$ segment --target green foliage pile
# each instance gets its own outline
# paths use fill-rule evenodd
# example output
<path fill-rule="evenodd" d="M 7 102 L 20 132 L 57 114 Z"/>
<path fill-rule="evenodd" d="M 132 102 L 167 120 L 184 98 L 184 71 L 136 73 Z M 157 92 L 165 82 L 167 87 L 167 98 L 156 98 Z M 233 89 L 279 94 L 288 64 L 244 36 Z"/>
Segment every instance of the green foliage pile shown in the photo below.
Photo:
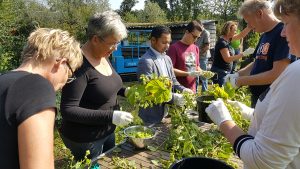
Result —
<path fill-rule="evenodd" d="M 114 166 L 113 169 L 137 169 L 136 164 L 134 160 L 128 160 L 124 158 L 116 157 L 112 157 L 112 165 Z"/>
<path fill-rule="evenodd" d="M 141 83 L 131 86 L 128 92 L 127 96 L 129 103 L 138 108 L 144 108 L 151 107 L 155 105 L 161 104 L 170 100 L 171 100 L 171 87 L 172 89 L 171 81 L 166 77 L 158 77 L 157 75 L 153 74 L 153 75 L 149 77 L 150 76 L 141 75 L 140 80 L 141 78 Z"/>
<path fill-rule="evenodd" d="M 228 142 L 216 128 L 215 126 L 210 129 L 205 131 L 200 131 L 199 127 L 194 123 L 190 121 L 186 115 L 182 113 L 179 109 L 175 108 L 171 108 L 170 110 L 172 126 L 170 130 L 170 134 L 167 141 L 165 145 L 165 150 L 167 151 L 171 150 L 170 155 L 170 159 L 167 161 L 162 160 L 163 168 L 167 168 L 173 163 L 177 160 L 187 157 L 201 156 L 214 158 L 222 160 L 230 163 L 230 159 L 233 153 L 231 146 Z"/>
<path fill-rule="evenodd" d="M 222 135 L 214 124 L 209 130 L 204 131 L 200 131 L 199 127 L 194 123 L 188 119 L 187 115 L 181 112 L 185 112 L 185 107 L 181 108 L 174 106 L 170 106 L 169 112 L 171 115 L 171 121 L 172 125 L 170 130 L 170 134 L 167 141 L 166 140 L 165 149 L 166 151 L 171 150 L 170 155 L 170 159 L 167 161 L 162 159 L 161 161 L 163 168 L 167 168 L 173 163 L 177 160 L 187 157 L 201 156 L 208 157 L 221 160 L 235 167 L 238 165 L 231 161 L 233 153 L 234 153 L 232 147 L 227 140 Z M 240 110 L 226 103 L 227 99 L 243 101 L 247 99 L 249 100 L 249 95 L 247 95 L 244 87 L 236 91 L 228 82 L 223 87 L 219 87 L 219 85 L 214 85 L 210 87 L 207 93 L 208 94 L 212 95 L 216 98 L 222 98 L 230 112 L 235 122 L 245 131 L 249 128 L 249 121 L 242 118 Z"/>

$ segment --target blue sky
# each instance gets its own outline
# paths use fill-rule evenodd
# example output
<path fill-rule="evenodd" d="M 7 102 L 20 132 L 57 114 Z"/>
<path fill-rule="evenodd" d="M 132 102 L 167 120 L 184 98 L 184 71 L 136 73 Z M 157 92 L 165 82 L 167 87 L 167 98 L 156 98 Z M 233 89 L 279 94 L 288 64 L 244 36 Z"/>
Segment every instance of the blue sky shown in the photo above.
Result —
<path fill-rule="evenodd" d="M 109 2 L 111 6 L 111 7 L 113 10 L 118 9 L 119 9 L 121 4 L 123 0 L 109 0 Z M 139 2 L 132 8 L 135 9 L 143 9 L 144 7 L 144 0 L 138 0 Z"/>

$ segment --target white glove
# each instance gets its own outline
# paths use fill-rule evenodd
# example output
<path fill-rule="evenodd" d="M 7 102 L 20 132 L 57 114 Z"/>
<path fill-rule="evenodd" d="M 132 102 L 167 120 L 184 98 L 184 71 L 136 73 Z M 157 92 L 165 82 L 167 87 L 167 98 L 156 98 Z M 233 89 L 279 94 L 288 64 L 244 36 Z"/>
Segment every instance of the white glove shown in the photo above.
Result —
<path fill-rule="evenodd" d="M 252 120 L 251 119 L 253 116 L 254 109 L 249 107 L 244 104 L 240 102 L 236 101 L 227 100 L 229 104 L 230 104 L 238 108 L 239 109 L 240 109 L 242 117 L 248 120 Z"/>
<path fill-rule="evenodd" d="M 188 73 L 190 75 L 188 76 L 199 77 L 201 75 L 201 71 L 192 71 Z"/>
<path fill-rule="evenodd" d="M 183 106 L 185 105 L 185 100 L 182 94 L 177 93 L 173 93 L 174 104 L 182 107 Z"/>
<path fill-rule="evenodd" d="M 227 82 L 231 82 L 230 81 L 231 78 L 235 78 L 239 77 L 239 73 L 237 72 L 233 74 L 228 74 L 224 77 L 225 81 L 225 83 Z"/>
<path fill-rule="evenodd" d="M 133 117 L 130 113 L 123 111 L 115 110 L 113 113 L 112 123 L 119 126 L 123 126 L 128 124 L 133 121 Z"/>
<path fill-rule="evenodd" d="M 247 56 L 254 53 L 255 49 L 253 48 L 250 48 L 246 49 L 243 53 L 242 51 L 243 56 Z"/>
<path fill-rule="evenodd" d="M 168 114 L 169 109 L 167 105 L 165 105 L 164 108 L 164 113 L 163 117 L 166 117 Z"/>
<path fill-rule="evenodd" d="M 237 82 L 236 82 L 238 77 L 230 77 L 229 80 L 230 83 L 233 88 L 237 88 L 238 86 L 237 87 Z"/>
<path fill-rule="evenodd" d="M 130 89 L 130 87 L 127 87 L 124 92 L 124 96 L 127 97 L 128 93 L 128 92 Z"/>
<path fill-rule="evenodd" d="M 184 88 L 182 92 L 184 93 L 184 92 L 192 94 L 194 94 L 193 90 L 192 90 L 188 88 Z"/>
<path fill-rule="evenodd" d="M 212 101 L 212 102 L 205 110 L 208 115 L 213 122 L 219 126 L 224 122 L 230 120 L 232 121 L 232 118 L 229 112 L 222 99 L 218 98 L 216 101 Z"/>

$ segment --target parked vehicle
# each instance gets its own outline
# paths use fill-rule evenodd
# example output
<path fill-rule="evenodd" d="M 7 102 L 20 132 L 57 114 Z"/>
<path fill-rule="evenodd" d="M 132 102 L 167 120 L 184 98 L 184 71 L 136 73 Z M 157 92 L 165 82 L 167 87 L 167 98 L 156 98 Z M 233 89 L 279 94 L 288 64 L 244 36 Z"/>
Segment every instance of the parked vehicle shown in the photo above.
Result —
<path fill-rule="evenodd" d="M 116 51 L 114 51 L 111 58 L 111 62 L 114 68 L 119 74 L 124 76 L 130 74 L 135 74 L 137 70 L 137 67 L 139 59 L 146 51 L 150 46 L 149 38 L 151 31 L 152 30 L 129 30 L 128 37 L 128 38 L 123 40 L 118 46 Z"/>

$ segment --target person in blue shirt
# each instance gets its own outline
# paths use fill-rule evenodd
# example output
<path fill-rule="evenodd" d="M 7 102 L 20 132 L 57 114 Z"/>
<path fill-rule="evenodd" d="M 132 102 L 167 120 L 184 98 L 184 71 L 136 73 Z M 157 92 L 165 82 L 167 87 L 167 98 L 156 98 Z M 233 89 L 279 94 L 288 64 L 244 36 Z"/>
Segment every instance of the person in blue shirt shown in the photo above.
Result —
<path fill-rule="evenodd" d="M 234 74 L 229 74 L 225 79 L 231 83 L 233 87 L 237 87 L 247 85 L 249 85 L 251 94 L 252 94 L 251 101 L 251 106 L 254 107 L 259 97 L 270 85 L 284 70 L 291 62 L 289 52 L 289 48 L 287 42 L 285 38 L 280 36 L 280 34 L 283 28 L 283 23 L 278 20 L 273 13 L 271 4 L 269 1 L 257 0 L 251 0 L 243 4 L 239 10 L 239 13 L 244 19 L 251 28 L 255 31 L 262 34 L 254 52 L 252 56 L 256 59 L 244 68 L 240 70 Z"/>

